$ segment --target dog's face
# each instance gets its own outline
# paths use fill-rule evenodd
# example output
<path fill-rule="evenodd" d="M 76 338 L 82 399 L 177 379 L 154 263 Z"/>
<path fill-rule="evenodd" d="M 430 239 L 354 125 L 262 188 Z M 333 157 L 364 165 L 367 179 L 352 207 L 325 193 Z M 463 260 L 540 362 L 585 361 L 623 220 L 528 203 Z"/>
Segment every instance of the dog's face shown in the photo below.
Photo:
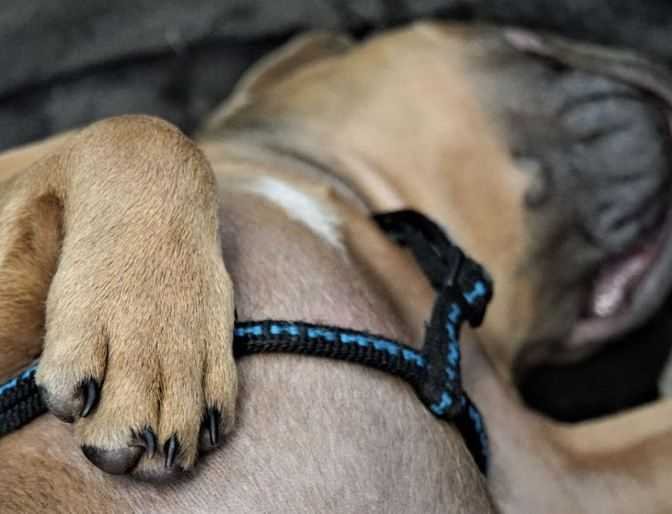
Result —
<path fill-rule="evenodd" d="M 279 130 L 287 126 L 296 146 L 311 147 L 305 140 L 313 137 L 313 154 L 337 167 L 373 201 L 373 208 L 416 207 L 440 222 L 458 243 L 487 267 L 495 278 L 495 296 L 483 329 L 483 342 L 503 375 L 546 360 L 567 361 L 580 358 L 646 320 L 661 304 L 672 280 L 672 238 L 667 237 L 670 182 L 669 130 L 666 98 L 670 100 L 666 75 L 644 60 L 629 55 L 503 29 L 422 23 L 354 45 L 324 34 L 295 41 L 250 72 L 224 110 L 224 116 L 239 116 L 242 124 L 273 118 Z M 385 181 L 363 179 L 358 169 L 373 168 Z"/>
<path fill-rule="evenodd" d="M 452 236 L 491 271 L 495 279 L 495 297 L 484 328 L 484 342 L 501 372 L 506 375 L 544 361 L 567 362 L 591 354 L 612 338 L 618 337 L 650 318 L 661 305 L 672 280 L 672 238 L 667 236 L 671 192 L 668 112 L 671 84 L 665 72 L 639 57 L 548 37 L 489 27 L 419 25 L 407 31 L 385 36 L 361 49 L 360 65 L 347 68 L 372 75 L 365 99 L 357 105 L 355 120 L 372 119 L 378 133 L 357 134 L 348 138 L 348 147 L 357 149 L 386 168 L 406 201 L 438 219 Z M 375 141 L 371 149 L 363 149 L 361 141 Z"/>
<path fill-rule="evenodd" d="M 518 262 L 503 268 L 502 256 L 512 250 L 491 248 L 489 254 L 474 252 L 492 270 L 504 289 L 493 305 L 494 310 L 509 313 L 486 340 L 501 369 L 521 371 L 543 361 L 566 362 L 582 358 L 649 320 L 664 302 L 672 279 L 672 239 L 670 233 L 671 155 L 669 149 L 669 79 L 664 72 L 642 59 L 626 54 L 515 31 L 479 30 L 466 34 L 464 50 L 465 75 L 491 128 L 508 155 L 486 181 L 476 185 L 487 199 L 502 177 L 517 185 L 521 174 L 528 176 L 523 193 L 511 186 L 526 235 L 510 243 L 518 246 Z M 503 229 L 499 204 L 489 207 L 486 199 L 481 208 L 490 212 L 487 225 L 462 226 L 460 230 L 480 234 Z M 527 319 L 515 313 L 518 309 L 528 314 Z M 463 173 L 458 169 L 446 168 L 448 173 Z"/>

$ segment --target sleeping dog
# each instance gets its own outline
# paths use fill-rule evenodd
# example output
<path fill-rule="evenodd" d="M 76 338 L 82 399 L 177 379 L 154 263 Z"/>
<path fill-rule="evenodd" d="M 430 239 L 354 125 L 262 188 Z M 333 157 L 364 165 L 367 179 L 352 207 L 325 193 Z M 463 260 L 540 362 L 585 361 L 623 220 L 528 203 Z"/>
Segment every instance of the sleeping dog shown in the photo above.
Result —
<path fill-rule="evenodd" d="M 524 409 L 510 384 L 513 371 L 546 359 L 571 360 L 591 353 L 613 334 L 642 322 L 659 304 L 667 282 L 666 193 L 668 185 L 667 125 L 668 83 L 665 73 L 639 57 L 513 30 L 421 23 L 355 44 L 339 35 L 313 34 L 300 37 L 253 67 L 193 142 L 162 120 L 133 116 L 112 119 L 0 156 L 0 348 L 0 380 L 41 355 L 37 378 L 51 412 L 72 427 L 47 416 L 0 441 L 4 469 L 0 503 L 18 512 L 268 512 L 493 512 L 493 501 L 501 512 L 669 512 L 668 402 L 600 421 L 572 427 L 555 424 Z M 370 212 L 412 207 L 433 218 L 493 275 L 497 292 L 482 330 L 464 335 L 464 371 L 467 388 L 484 414 L 492 440 L 487 491 L 455 428 L 432 419 L 404 383 L 344 364 L 286 356 L 258 357 L 234 367 L 231 346 L 234 304 L 241 319 L 296 319 L 361 329 L 413 343 L 420 341 L 434 295 L 410 256 L 384 238 L 369 217 Z M 167 481 L 110 477 L 85 460 L 105 471 Z M 226 443 L 192 470 L 198 455 Z"/>

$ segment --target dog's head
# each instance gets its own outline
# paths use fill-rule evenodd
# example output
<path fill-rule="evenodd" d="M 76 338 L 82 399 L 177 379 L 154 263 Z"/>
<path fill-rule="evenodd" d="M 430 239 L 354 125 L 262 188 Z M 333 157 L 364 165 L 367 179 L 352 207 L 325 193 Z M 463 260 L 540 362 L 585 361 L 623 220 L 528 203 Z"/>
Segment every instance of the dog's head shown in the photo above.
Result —
<path fill-rule="evenodd" d="M 381 209 L 412 205 L 441 222 L 453 238 L 490 270 L 495 279 L 495 297 L 486 321 L 483 340 L 502 373 L 545 361 L 571 361 L 592 353 L 608 341 L 642 324 L 659 309 L 672 284 L 672 218 L 668 214 L 672 192 L 669 115 L 672 98 L 672 82 L 664 69 L 634 55 L 525 32 L 491 27 L 420 24 L 356 45 L 325 34 L 297 39 L 250 71 L 220 115 L 215 117 L 215 125 L 225 117 L 230 125 L 263 123 L 290 138 L 315 160 L 339 169 Z M 358 171 L 366 168 L 386 177 L 385 195 L 374 190 L 384 182 L 361 178 Z"/>
<path fill-rule="evenodd" d="M 482 36 L 478 46 L 481 57 L 472 60 L 477 92 L 518 170 L 529 175 L 528 186 L 521 200 L 528 237 L 518 271 L 527 298 L 533 298 L 532 315 L 521 340 L 506 341 L 501 333 L 493 341 L 509 346 L 504 354 L 520 371 L 541 361 L 568 362 L 585 357 L 647 322 L 662 307 L 672 284 L 672 154 L 670 150 L 670 108 L 672 104 L 672 78 L 665 69 L 631 53 L 585 45 L 555 37 L 514 30 L 497 30 L 495 34 Z"/>

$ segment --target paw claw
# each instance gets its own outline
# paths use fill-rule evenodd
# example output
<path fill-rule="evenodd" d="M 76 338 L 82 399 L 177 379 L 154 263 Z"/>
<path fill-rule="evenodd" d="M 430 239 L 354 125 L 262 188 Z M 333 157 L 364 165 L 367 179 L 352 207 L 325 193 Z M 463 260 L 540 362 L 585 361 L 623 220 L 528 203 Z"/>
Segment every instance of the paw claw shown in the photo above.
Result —
<path fill-rule="evenodd" d="M 220 432 L 221 414 L 217 408 L 209 408 L 206 413 L 201 432 L 201 442 L 200 446 L 202 450 L 210 450 L 218 446 L 220 442 Z"/>
<path fill-rule="evenodd" d="M 221 415 L 217 409 L 209 409 L 208 415 L 209 423 L 210 444 L 214 447 L 219 444 L 219 424 L 221 419 Z"/>
<path fill-rule="evenodd" d="M 151 429 L 145 429 L 143 432 L 143 438 L 146 444 L 146 453 L 148 458 L 152 458 L 156 452 L 156 437 L 154 433 Z"/>
<path fill-rule="evenodd" d="M 144 452 L 143 448 L 137 447 L 131 447 L 115 449 L 102 449 L 97 447 L 87 446 L 82 446 L 82 450 L 87 459 L 99 468 L 104 471 L 111 474 L 126 474 L 136 467 Z"/>
<path fill-rule="evenodd" d="M 144 448 L 145 456 L 149 459 L 153 458 L 156 452 L 157 443 L 156 440 L 156 436 L 153 430 L 149 427 L 145 427 L 140 433 L 134 432 L 138 447 Z"/>
<path fill-rule="evenodd" d="M 174 467 L 177 455 L 179 452 L 180 447 L 176 435 L 172 435 L 164 445 L 165 461 L 165 467 L 169 469 Z"/>
<path fill-rule="evenodd" d="M 83 382 L 81 387 L 84 400 L 82 409 L 80 415 L 83 418 L 87 417 L 92 411 L 98 403 L 99 395 L 98 393 L 99 389 L 97 382 L 92 378 Z"/>

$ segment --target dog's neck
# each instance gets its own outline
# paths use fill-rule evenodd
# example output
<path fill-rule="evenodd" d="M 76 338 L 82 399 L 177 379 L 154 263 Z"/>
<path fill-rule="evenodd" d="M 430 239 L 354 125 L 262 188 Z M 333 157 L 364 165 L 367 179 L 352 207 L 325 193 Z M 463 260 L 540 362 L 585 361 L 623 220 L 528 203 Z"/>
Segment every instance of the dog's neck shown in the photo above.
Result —
<path fill-rule="evenodd" d="M 244 244 L 281 248 L 296 255 L 267 270 L 270 259 L 251 265 L 260 250 L 251 248 L 243 252 L 247 257 L 240 269 L 241 283 L 264 282 L 272 272 L 278 288 L 286 281 L 289 289 L 298 295 L 291 303 L 291 311 L 269 312 L 259 304 L 246 314 L 244 306 L 237 308 L 241 319 L 260 316 L 297 319 L 344 326 L 375 332 L 413 344 L 421 342 L 426 311 L 431 307 L 432 295 L 429 285 L 413 265 L 411 256 L 386 239 L 369 217 L 372 206 L 369 198 L 332 170 L 330 162 L 299 150 L 290 151 L 270 136 L 230 134 L 213 142 L 199 142 L 218 175 L 224 200 L 221 215 L 223 250 L 235 283 L 239 250 L 234 254 L 226 241 L 234 239 L 234 249 Z M 356 309 L 345 294 L 346 284 L 353 284 L 351 293 L 364 302 Z M 305 284 L 307 275 L 311 277 L 310 291 L 298 292 L 301 288 L 289 284 Z M 251 226 L 235 227 L 243 219 L 259 218 Z M 318 299 L 321 294 L 328 294 L 330 306 Z M 249 193 L 256 196 L 252 210 Z M 252 242 L 251 234 L 258 234 L 256 241 Z M 291 242 L 285 239 L 291 233 Z"/>
<path fill-rule="evenodd" d="M 490 309 L 485 328 L 489 333 L 490 348 L 505 354 L 510 347 L 509 339 L 524 340 L 535 310 L 535 305 L 520 305 L 532 301 L 533 295 L 519 267 L 526 254 L 528 234 L 523 200 L 529 180 L 518 168 L 462 69 L 461 50 L 448 45 L 437 46 L 427 38 L 413 38 L 406 49 L 393 56 L 372 43 L 365 52 L 366 59 L 351 55 L 346 67 L 339 66 L 340 61 L 325 63 L 318 78 L 297 76 L 296 80 L 280 83 L 214 129 L 220 136 L 246 139 L 262 148 L 288 148 L 301 155 L 302 166 L 307 160 L 348 186 L 374 211 L 414 208 L 440 224 L 467 253 L 488 263 L 497 284 L 496 297 Z M 369 70 L 376 66 L 380 88 L 371 85 Z M 509 354 L 497 356 L 496 362 L 509 363 L 514 358 Z M 421 53 L 412 51 L 418 45 L 424 45 Z M 417 63 L 418 55 L 423 55 L 423 62 Z"/>
<path fill-rule="evenodd" d="M 200 145 L 213 162 L 237 160 L 244 161 L 265 172 L 277 173 L 281 169 L 282 179 L 296 184 L 309 182 L 323 184 L 351 209 L 364 214 L 377 211 L 398 209 L 407 204 L 403 196 L 374 163 L 364 157 L 351 156 L 329 149 L 329 145 L 295 130 L 283 130 L 276 127 L 256 127 L 248 130 L 218 133 L 216 139 L 200 141 Z"/>
<path fill-rule="evenodd" d="M 202 146 L 215 166 L 225 167 L 229 177 L 241 174 L 254 177 L 271 176 L 313 195 L 316 201 L 329 204 L 337 209 L 344 223 L 343 231 L 358 234 L 357 238 L 347 238 L 347 253 L 355 256 L 354 262 L 364 265 L 368 273 L 359 276 L 364 289 L 370 287 L 376 294 L 382 290 L 393 299 L 391 304 L 370 305 L 378 314 L 369 309 L 333 309 L 329 312 L 304 313 L 305 303 L 295 299 L 298 311 L 263 312 L 271 317 L 311 317 L 315 320 L 380 332 L 412 342 L 420 341 L 433 296 L 419 273 L 403 274 L 400 270 L 414 267 L 412 262 L 375 238 L 385 239 L 364 221 L 371 210 L 400 208 L 414 204 L 397 192 L 393 181 L 380 166 L 376 166 L 366 159 L 344 161 L 311 145 L 291 143 L 292 152 L 272 137 L 258 136 L 252 139 L 248 134 L 243 137 L 231 137 L 210 146 L 205 142 Z M 512 387 L 502 382 L 480 349 L 472 333 L 467 332 L 463 343 L 465 386 L 483 412 L 490 433 L 492 455 L 490 482 L 493 492 L 504 512 L 537 511 L 562 512 L 569 504 L 577 512 L 589 511 L 594 496 L 598 504 L 605 499 L 602 490 L 592 495 L 589 482 L 576 481 L 576 473 L 569 472 L 571 448 L 565 446 L 565 429 L 534 414 L 522 405 Z M 234 266 L 233 273 L 249 283 L 254 280 L 252 273 L 258 269 L 254 263 L 244 266 L 248 271 L 235 270 L 236 257 L 230 254 L 226 261 Z M 337 272 L 323 257 L 316 260 L 322 269 L 309 271 L 318 283 L 322 280 L 317 276 Z M 236 213 L 231 219 L 240 219 L 243 208 L 233 194 L 231 207 Z M 251 311 L 243 304 L 242 317 L 258 316 L 259 304 Z M 390 322 L 394 313 L 406 312 L 405 322 Z M 616 477 L 601 486 L 610 489 L 620 486 Z M 249 237 L 249 228 L 234 232 Z M 422 284 L 416 292 L 410 285 L 414 283 Z M 341 276 L 335 279 L 342 282 L 352 280 Z M 327 254 L 336 254 L 339 250 L 332 247 Z M 520 470 L 525 476 L 516 476 L 516 470 Z M 277 270 L 279 275 L 289 271 Z M 367 188 L 364 184 L 378 184 Z M 255 252 L 245 251 L 248 256 Z"/>

